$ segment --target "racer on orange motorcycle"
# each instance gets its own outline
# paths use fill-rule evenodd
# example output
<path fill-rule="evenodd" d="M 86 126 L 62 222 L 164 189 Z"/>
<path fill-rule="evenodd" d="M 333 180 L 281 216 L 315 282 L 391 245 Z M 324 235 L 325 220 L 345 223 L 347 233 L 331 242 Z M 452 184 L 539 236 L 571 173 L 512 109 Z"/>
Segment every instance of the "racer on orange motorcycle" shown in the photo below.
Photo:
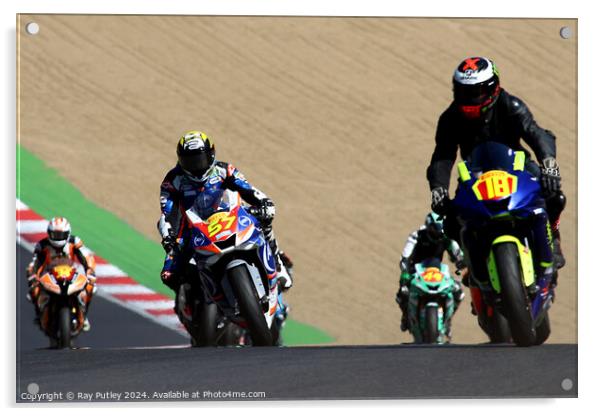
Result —
<path fill-rule="evenodd" d="M 83 330 L 88 332 L 91 326 L 87 314 L 93 295 L 96 291 L 95 260 L 80 238 L 71 234 L 71 226 L 65 217 L 54 217 L 49 222 L 47 229 L 48 236 L 37 243 L 35 247 L 33 257 L 26 270 L 28 278 L 28 299 L 33 303 L 36 315 L 35 321 L 38 325 L 40 312 L 37 301 L 41 290 L 39 280 L 43 273 L 57 263 L 64 261 L 71 263 L 77 261 L 82 265 L 88 279 L 85 289 L 80 292 L 79 298 L 86 314 Z"/>

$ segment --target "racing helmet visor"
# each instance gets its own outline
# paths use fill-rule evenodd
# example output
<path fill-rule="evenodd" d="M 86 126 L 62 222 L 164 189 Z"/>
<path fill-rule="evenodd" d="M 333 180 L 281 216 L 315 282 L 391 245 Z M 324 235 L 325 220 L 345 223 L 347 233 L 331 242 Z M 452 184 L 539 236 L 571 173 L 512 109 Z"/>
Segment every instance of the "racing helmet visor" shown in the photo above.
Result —
<path fill-rule="evenodd" d="M 179 155 L 178 160 L 181 167 L 188 173 L 194 176 L 200 177 L 203 176 L 213 163 L 213 156 L 208 152 L 198 152 L 198 153 Z"/>
<path fill-rule="evenodd" d="M 497 93 L 498 84 L 495 79 L 492 79 L 481 83 L 472 85 L 463 84 L 456 82 L 454 84 L 454 99 L 458 105 L 475 106 L 484 104 L 493 96 Z"/>
<path fill-rule="evenodd" d="M 444 236 L 443 229 L 442 225 L 439 223 L 430 223 L 426 228 L 426 232 L 429 239 L 430 240 L 434 242 L 437 242 L 442 240 Z"/>
<path fill-rule="evenodd" d="M 67 240 L 70 234 L 69 231 L 64 231 L 50 230 L 48 233 L 50 240 L 57 241 L 62 241 Z"/>

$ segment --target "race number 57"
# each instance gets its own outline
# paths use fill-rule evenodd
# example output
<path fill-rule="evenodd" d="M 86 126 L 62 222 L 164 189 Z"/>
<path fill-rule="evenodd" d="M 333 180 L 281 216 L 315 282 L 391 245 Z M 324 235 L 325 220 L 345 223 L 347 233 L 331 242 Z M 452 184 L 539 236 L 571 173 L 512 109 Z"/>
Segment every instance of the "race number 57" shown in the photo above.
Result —
<path fill-rule="evenodd" d="M 208 229 L 207 227 L 209 237 L 213 237 L 217 234 L 223 230 L 227 230 L 232 227 L 232 225 L 236 219 L 236 216 L 220 215 L 213 215 L 209 220 Z"/>

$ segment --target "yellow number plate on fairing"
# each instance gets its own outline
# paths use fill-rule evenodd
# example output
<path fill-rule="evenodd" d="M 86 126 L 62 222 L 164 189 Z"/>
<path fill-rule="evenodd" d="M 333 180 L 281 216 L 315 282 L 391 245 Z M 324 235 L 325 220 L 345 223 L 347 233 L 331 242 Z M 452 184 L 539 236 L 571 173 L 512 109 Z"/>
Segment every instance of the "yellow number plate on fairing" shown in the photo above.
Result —
<path fill-rule="evenodd" d="M 518 178 L 514 175 L 509 174 L 508 172 L 497 170 L 492 170 L 481 175 L 475 183 L 472 188 L 478 200 L 497 200 L 513 194 L 517 189 Z"/>
<path fill-rule="evenodd" d="M 441 282 L 443 279 L 443 275 L 438 268 L 427 268 L 425 272 L 421 275 L 422 279 L 426 282 Z"/>
<path fill-rule="evenodd" d="M 213 237 L 221 231 L 230 229 L 236 219 L 236 216 L 223 212 L 212 214 L 212 216 L 208 218 L 208 235 L 210 238 Z"/>
<path fill-rule="evenodd" d="M 70 265 L 65 264 L 61 264 L 54 267 L 53 270 L 57 277 L 60 278 L 68 278 L 71 276 L 72 268 Z"/>

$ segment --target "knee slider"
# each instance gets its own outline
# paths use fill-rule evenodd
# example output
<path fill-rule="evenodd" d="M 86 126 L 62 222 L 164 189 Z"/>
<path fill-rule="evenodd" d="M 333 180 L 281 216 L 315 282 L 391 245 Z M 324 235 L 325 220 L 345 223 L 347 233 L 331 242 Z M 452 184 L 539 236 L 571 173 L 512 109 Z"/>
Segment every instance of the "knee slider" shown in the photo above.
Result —
<path fill-rule="evenodd" d="M 549 216 L 552 222 L 553 222 L 559 217 L 561 213 L 564 209 L 566 205 L 566 195 L 561 191 L 559 191 L 546 198 L 546 204 Z"/>

